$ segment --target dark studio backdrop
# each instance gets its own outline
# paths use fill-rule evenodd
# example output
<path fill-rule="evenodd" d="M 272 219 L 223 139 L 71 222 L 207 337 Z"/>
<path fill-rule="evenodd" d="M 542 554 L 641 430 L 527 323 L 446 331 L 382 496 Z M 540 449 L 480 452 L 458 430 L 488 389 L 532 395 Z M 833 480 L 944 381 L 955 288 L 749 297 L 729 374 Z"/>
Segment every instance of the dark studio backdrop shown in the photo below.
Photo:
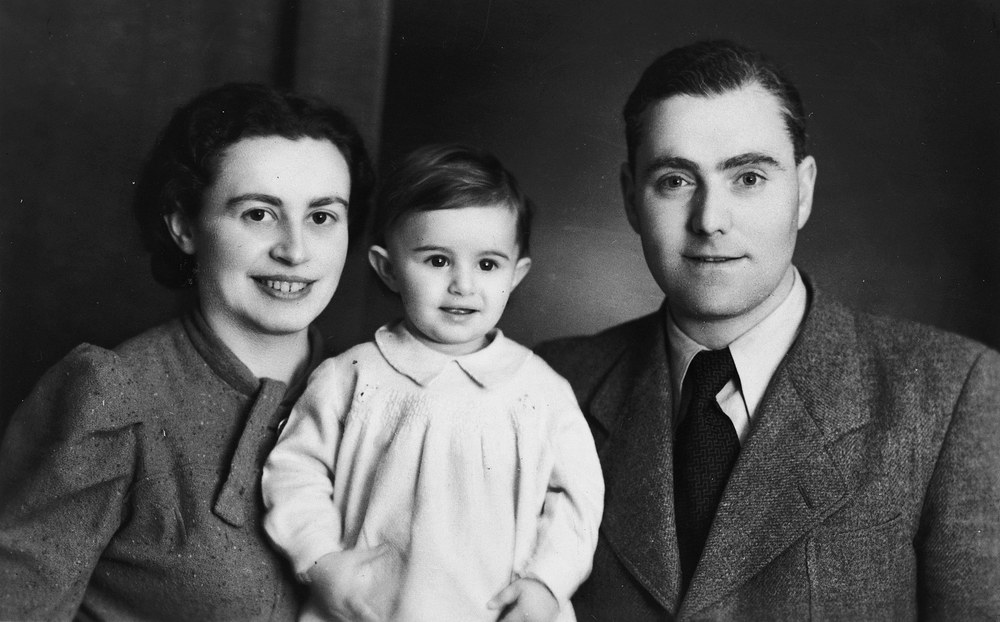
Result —
<path fill-rule="evenodd" d="M 232 79 L 253 79 L 313 92 L 340 104 L 358 121 L 383 164 L 424 142 L 462 141 L 495 151 L 537 203 L 532 272 L 515 294 L 501 326 L 527 345 L 558 335 L 594 331 L 657 308 L 663 298 L 646 270 L 637 238 L 624 219 L 618 187 L 618 167 L 625 155 L 620 108 L 645 65 L 669 48 L 703 38 L 728 37 L 761 49 L 779 61 L 799 87 L 810 115 L 810 151 L 818 161 L 819 175 L 812 217 L 798 240 L 797 262 L 823 290 L 862 308 L 931 323 L 1000 347 L 1000 7 L 992 0 L 923 0 L 804 2 L 764 0 L 751 5 L 710 1 L 466 0 L 247 0 L 208 3 L 54 0 L 16 0 L 0 4 L 0 201 L 0 425 L 44 370 L 81 340 L 108 347 L 174 314 L 174 297 L 153 282 L 127 210 L 133 181 L 142 159 L 172 109 L 206 87 Z M 365 338 L 399 308 L 373 284 L 359 248 L 320 327 L 336 351 Z"/>

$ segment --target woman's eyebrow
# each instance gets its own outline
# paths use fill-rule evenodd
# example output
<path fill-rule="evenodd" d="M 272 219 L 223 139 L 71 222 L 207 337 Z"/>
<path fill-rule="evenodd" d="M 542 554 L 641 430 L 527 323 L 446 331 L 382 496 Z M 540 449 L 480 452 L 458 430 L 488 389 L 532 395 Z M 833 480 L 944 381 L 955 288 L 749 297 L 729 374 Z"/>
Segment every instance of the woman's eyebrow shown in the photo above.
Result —
<path fill-rule="evenodd" d="M 234 206 L 246 202 L 259 202 L 274 206 L 279 207 L 283 204 L 280 198 L 271 195 L 260 193 L 248 193 L 232 197 L 225 202 L 228 207 Z"/>

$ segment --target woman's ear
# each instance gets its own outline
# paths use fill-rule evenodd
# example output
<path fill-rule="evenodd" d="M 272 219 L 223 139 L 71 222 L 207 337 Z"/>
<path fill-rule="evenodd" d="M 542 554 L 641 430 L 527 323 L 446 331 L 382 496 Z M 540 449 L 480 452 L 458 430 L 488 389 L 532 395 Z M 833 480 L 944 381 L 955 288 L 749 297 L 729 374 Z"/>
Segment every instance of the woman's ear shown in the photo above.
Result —
<path fill-rule="evenodd" d="M 188 218 L 180 210 L 176 210 L 163 216 L 164 221 L 174 241 L 183 252 L 189 255 L 194 255 L 196 246 L 195 241 L 194 228 Z"/>
<path fill-rule="evenodd" d="M 369 249 L 368 256 L 369 262 L 376 273 L 386 286 L 395 293 L 399 293 L 399 289 L 394 275 L 392 263 L 388 251 L 383 246 L 373 245 Z"/>

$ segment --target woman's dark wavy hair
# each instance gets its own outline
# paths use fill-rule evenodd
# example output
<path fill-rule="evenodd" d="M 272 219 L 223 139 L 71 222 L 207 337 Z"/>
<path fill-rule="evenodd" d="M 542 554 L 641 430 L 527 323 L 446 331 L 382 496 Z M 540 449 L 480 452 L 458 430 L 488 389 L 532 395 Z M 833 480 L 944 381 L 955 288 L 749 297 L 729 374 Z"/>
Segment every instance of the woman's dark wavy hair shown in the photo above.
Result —
<path fill-rule="evenodd" d="M 459 144 L 438 144 L 421 147 L 410 153 L 395 170 L 386 177 L 380 191 L 373 218 L 372 243 L 385 247 L 388 234 L 404 215 L 414 212 L 480 206 L 500 205 L 511 209 L 517 216 L 517 238 L 520 256 L 528 256 L 533 205 L 531 200 L 521 191 L 515 178 L 496 157 L 486 151 Z"/>
<path fill-rule="evenodd" d="M 354 123 L 339 110 L 318 99 L 279 91 L 264 85 L 251 83 L 230 83 L 206 91 L 176 110 L 152 149 L 138 181 L 132 207 L 145 247 L 150 251 L 153 276 L 160 283 L 171 288 L 184 288 L 193 285 L 196 268 L 195 258 L 185 253 L 173 242 L 163 216 L 179 211 L 193 221 L 201 210 L 204 191 L 214 182 L 220 161 L 228 147 L 245 138 L 277 136 L 293 140 L 304 138 L 328 140 L 339 149 L 347 163 L 351 180 L 348 215 L 350 240 L 358 239 L 363 229 L 374 180 L 372 167 L 361 137 Z"/>

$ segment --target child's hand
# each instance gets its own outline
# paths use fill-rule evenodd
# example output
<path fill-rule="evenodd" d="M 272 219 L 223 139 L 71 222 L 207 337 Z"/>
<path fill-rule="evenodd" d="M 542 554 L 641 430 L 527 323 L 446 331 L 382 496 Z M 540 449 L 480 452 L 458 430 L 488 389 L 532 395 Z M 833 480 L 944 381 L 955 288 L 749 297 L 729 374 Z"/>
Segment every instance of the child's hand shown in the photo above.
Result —
<path fill-rule="evenodd" d="M 500 592 L 487 604 L 488 608 L 501 610 L 498 622 L 553 622 L 559 614 L 559 605 L 556 598 L 548 588 L 538 580 L 529 578 L 522 578 L 512 582 Z"/>
<path fill-rule="evenodd" d="M 314 604 L 320 608 L 326 618 L 341 622 L 382 622 L 389 619 L 396 591 L 393 587 L 399 573 L 393 570 L 399 562 L 399 557 L 389 545 L 383 544 L 373 549 L 353 549 L 330 553 L 321 557 L 309 571 L 310 591 Z"/>

